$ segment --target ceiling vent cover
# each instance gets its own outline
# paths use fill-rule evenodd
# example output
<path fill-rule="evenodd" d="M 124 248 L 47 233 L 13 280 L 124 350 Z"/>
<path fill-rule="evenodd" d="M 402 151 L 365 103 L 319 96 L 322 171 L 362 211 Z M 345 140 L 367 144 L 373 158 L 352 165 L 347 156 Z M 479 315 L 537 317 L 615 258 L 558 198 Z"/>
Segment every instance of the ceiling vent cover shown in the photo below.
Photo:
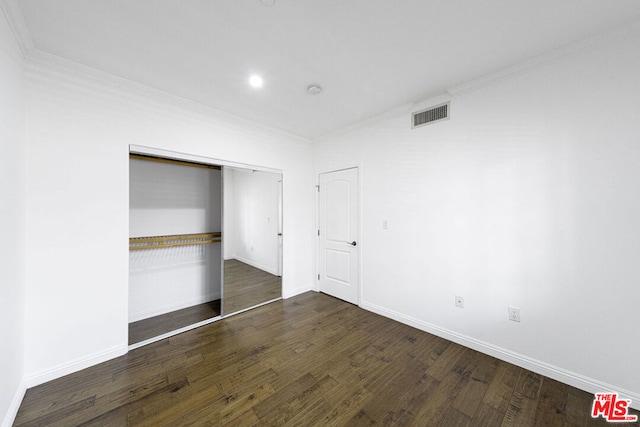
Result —
<path fill-rule="evenodd" d="M 412 128 L 416 128 L 440 121 L 445 120 L 449 118 L 450 103 L 448 102 L 424 110 L 412 113 Z"/>

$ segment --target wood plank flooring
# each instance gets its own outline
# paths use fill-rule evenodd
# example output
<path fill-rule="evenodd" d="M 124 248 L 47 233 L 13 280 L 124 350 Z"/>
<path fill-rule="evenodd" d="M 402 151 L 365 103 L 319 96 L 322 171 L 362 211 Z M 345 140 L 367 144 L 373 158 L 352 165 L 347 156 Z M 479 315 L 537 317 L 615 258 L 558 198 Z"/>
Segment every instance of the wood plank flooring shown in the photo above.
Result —
<path fill-rule="evenodd" d="M 341 425 L 456 426 L 568 426 L 607 425 L 603 419 L 591 419 L 589 414 L 593 398 L 590 394 L 324 295 L 310 292 L 288 299 L 275 302 L 131 351 L 126 355 L 28 390 L 15 421 L 15 426 L 179 426 L 198 425 L 269 426 L 290 425 L 313 426 Z"/>
<path fill-rule="evenodd" d="M 220 300 L 216 300 L 174 311 L 135 322 L 129 323 L 129 345 L 141 342 L 179 329 L 206 320 L 219 316 L 221 313 Z"/>
<path fill-rule="evenodd" d="M 234 259 L 224 261 L 224 304 L 225 314 L 230 314 L 281 297 L 281 277 L 269 273 Z M 134 322 L 129 324 L 129 345 L 135 344 L 221 315 L 221 300 L 216 300 Z"/>
<path fill-rule="evenodd" d="M 228 315 L 253 306 L 281 297 L 281 277 L 269 273 L 263 270 L 259 269 L 235 259 L 224 260 L 224 277 L 223 314 Z"/>

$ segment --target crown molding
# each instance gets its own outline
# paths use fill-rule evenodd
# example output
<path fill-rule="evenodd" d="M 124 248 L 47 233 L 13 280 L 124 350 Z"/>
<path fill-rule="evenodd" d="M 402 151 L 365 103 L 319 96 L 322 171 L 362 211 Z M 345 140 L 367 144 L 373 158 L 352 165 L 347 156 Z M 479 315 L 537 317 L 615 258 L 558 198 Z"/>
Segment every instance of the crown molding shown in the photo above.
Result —
<path fill-rule="evenodd" d="M 499 70 L 481 77 L 453 87 L 446 91 L 452 96 L 460 96 L 497 83 L 526 74 L 553 64 L 567 60 L 579 55 L 587 53 L 616 43 L 636 36 L 640 35 L 640 19 L 629 24 L 608 32 L 602 33 L 562 47 L 530 59 Z"/>
<path fill-rule="evenodd" d="M 613 44 L 640 35 L 640 19 L 629 24 L 608 32 L 602 33 L 562 47 L 530 59 L 447 89 L 444 94 L 426 99 L 419 102 L 404 105 L 375 116 L 367 118 L 312 139 L 313 143 L 319 143 L 371 125 L 384 120 L 394 118 L 401 115 L 433 105 L 440 100 L 449 101 L 454 97 L 463 95 L 534 71 Z"/>
<path fill-rule="evenodd" d="M 229 125 L 239 127 L 243 129 L 280 135 L 299 143 L 310 144 L 310 139 L 294 133 L 264 124 L 221 110 L 148 86 L 90 67 L 81 64 L 34 48 L 25 59 L 28 63 L 37 67 L 52 69 L 81 79 L 87 80 L 99 85 L 131 94 L 139 98 L 154 101 L 158 103 L 184 109 L 188 111 L 212 118 Z"/>
<path fill-rule="evenodd" d="M 447 92 L 436 96 L 435 96 L 414 104 L 412 111 L 413 112 L 433 107 L 439 104 L 442 104 L 451 101 L 451 95 Z"/>
<path fill-rule="evenodd" d="M 310 138 L 248 119 L 147 86 L 38 50 L 34 45 L 17 0 L 0 0 L 0 8 L 5 16 L 27 62 L 69 73 L 73 75 L 161 102 L 179 106 L 208 116 L 230 124 L 259 131 L 279 134 L 298 141 L 307 143 L 323 141 L 373 124 L 388 119 L 409 113 L 417 106 L 428 103 L 431 99 L 404 105 L 345 126 L 317 137 Z M 534 71 L 636 36 L 640 35 L 640 19 L 622 27 L 587 38 L 472 80 L 449 88 L 446 92 L 450 97 L 460 96 Z"/>
<path fill-rule="evenodd" d="M 379 122 L 390 119 L 410 113 L 414 109 L 415 103 L 408 103 L 374 116 L 369 117 L 351 124 L 338 128 L 337 130 L 326 133 L 312 139 L 312 143 L 320 143 L 326 140 L 343 135 L 356 130 L 367 127 Z"/>
<path fill-rule="evenodd" d="M 405 104 L 377 115 L 370 117 L 340 128 L 335 131 L 327 133 L 313 139 L 313 143 L 320 143 L 325 140 L 333 138 L 353 131 L 361 128 L 368 127 L 380 122 L 409 114 L 416 111 L 438 104 L 450 101 L 452 96 L 447 92 L 433 97 L 428 98 L 420 102 Z M 410 128 L 410 122 L 407 122 L 409 130 Z"/>
<path fill-rule="evenodd" d="M 4 15 L 24 57 L 27 58 L 34 49 L 34 44 L 27 26 L 24 20 L 21 9 L 16 0 L 0 0 L 0 9 Z"/>
<path fill-rule="evenodd" d="M 134 82 L 130 80 L 39 50 L 35 47 L 21 10 L 16 0 L 0 0 L 0 7 L 17 41 L 26 63 L 37 66 L 55 70 L 105 86 L 133 94 L 146 99 L 188 110 L 220 121 L 233 126 L 241 127 L 242 129 L 281 135 L 298 143 L 310 144 L 310 139 L 300 135 L 235 115 L 167 92 Z"/>

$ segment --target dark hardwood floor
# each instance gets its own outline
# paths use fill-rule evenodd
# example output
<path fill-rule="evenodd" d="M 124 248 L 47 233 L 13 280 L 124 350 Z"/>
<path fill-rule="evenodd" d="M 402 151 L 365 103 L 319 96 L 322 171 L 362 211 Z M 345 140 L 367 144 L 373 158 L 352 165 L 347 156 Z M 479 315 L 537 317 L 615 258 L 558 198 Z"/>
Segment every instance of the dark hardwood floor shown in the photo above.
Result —
<path fill-rule="evenodd" d="M 269 273 L 234 259 L 224 261 L 224 306 L 225 314 L 231 314 L 256 305 L 281 297 L 281 277 Z M 221 300 L 216 300 L 134 322 L 129 324 L 129 345 L 135 344 L 221 315 Z"/>
<path fill-rule="evenodd" d="M 228 315 L 253 306 L 281 297 L 281 277 L 269 273 L 242 262 L 235 259 L 224 260 L 224 281 L 223 314 Z"/>
<path fill-rule="evenodd" d="M 220 300 L 216 300 L 200 304 L 138 321 L 129 324 L 129 345 L 141 342 L 179 329 L 220 315 Z"/>
<path fill-rule="evenodd" d="M 589 418 L 593 395 L 372 313 L 325 295 L 309 292 L 290 299 L 275 302 L 131 351 L 126 355 L 28 390 L 16 418 L 15 426 L 122 426 L 126 425 L 177 426 L 197 425 L 270 426 L 282 425 L 319 426 L 333 425 L 498 426 L 565 426 L 606 425 L 605 420 Z"/>

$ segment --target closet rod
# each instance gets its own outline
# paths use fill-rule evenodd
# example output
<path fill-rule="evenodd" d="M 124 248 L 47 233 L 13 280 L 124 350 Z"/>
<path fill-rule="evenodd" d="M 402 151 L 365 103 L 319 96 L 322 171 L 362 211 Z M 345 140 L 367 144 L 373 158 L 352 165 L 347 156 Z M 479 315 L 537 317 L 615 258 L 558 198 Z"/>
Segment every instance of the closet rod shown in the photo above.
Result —
<path fill-rule="evenodd" d="M 217 170 L 221 170 L 220 166 L 208 164 L 187 161 L 172 159 L 151 156 L 138 154 L 130 153 L 130 159 L 150 161 L 162 163 L 179 165 L 195 167 L 212 169 Z"/>
<path fill-rule="evenodd" d="M 221 232 L 213 232 L 211 233 L 186 234 L 180 235 L 154 236 L 146 237 L 134 237 L 129 239 L 130 246 L 129 250 L 136 250 L 153 249 L 170 247 L 196 245 L 222 242 Z"/>

